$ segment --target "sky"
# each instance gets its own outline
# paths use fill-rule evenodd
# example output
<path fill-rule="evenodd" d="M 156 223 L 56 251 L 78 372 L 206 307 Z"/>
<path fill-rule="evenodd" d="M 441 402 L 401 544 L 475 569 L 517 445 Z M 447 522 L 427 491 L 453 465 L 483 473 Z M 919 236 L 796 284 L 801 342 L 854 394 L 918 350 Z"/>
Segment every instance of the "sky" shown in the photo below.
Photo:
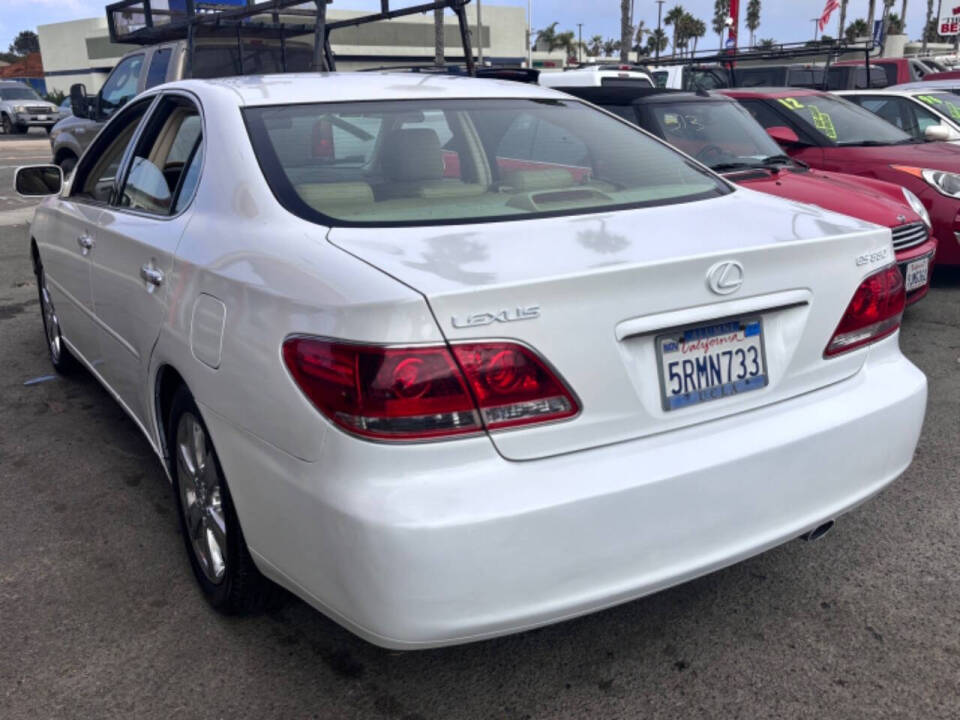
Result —
<path fill-rule="evenodd" d="M 532 0 L 532 27 L 537 30 L 557 21 L 559 30 L 576 30 L 576 23 L 583 23 L 582 34 L 585 40 L 595 35 L 612 38 L 619 38 L 619 0 Z M 5 49 L 21 29 L 36 30 L 36 25 L 103 15 L 106 0 L 0 0 L 0 49 Z M 826 0 L 762 0 L 759 38 L 773 38 L 779 42 L 803 41 L 813 38 L 813 18 L 822 12 Z M 664 13 L 678 3 L 709 26 L 713 12 L 714 0 L 668 0 L 664 5 Z M 922 0 L 910 0 L 908 4 L 907 33 L 913 38 L 920 38 L 927 3 Z M 635 20 L 644 20 L 647 27 L 657 27 L 657 6 L 654 0 L 635 0 Z M 379 0 L 334 0 L 333 9 L 379 9 Z M 867 17 L 868 0 L 849 0 L 848 20 Z M 482 0 L 484 5 L 507 5 L 526 6 L 528 0 Z M 835 12 L 827 32 L 836 37 L 839 12 Z M 392 0 L 397 7 L 416 4 L 418 0 Z M 741 43 L 748 35 L 741 22 Z M 896 1 L 895 10 L 899 13 L 901 0 Z M 710 30 L 703 43 L 711 38 Z M 740 0 L 745 9 L 747 0 Z M 741 21 L 746 13 L 741 9 Z"/>

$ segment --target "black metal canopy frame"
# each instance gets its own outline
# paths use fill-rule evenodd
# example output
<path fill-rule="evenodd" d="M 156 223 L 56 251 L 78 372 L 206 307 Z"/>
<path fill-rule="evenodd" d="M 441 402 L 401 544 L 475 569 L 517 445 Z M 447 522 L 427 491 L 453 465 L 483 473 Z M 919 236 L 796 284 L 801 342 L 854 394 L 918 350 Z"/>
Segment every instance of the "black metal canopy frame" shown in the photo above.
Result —
<path fill-rule="evenodd" d="M 355 26 L 448 8 L 457 15 L 467 73 L 476 75 L 472 47 L 472 36 L 465 9 L 471 0 L 438 0 L 391 10 L 389 0 L 380 0 L 381 12 L 331 22 L 327 22 L 327 7 L 333 0 L 267 0 L 259 2 L 248 0 L 245 6 L 233 7 L 216 1 L 194 0 L 181 0 L 182 9 L 170 9 L 173 0 L 162 0 L 164 7 L 153 7 L 153 0 L 121 0 L 106 6 L 110 42 L 143 45 L 186 39 L 188 47 L 186 77 L 191 76 L 195 40 L 198 36 L 236 38 L 242 71 L 243 38 L 276 39 L 280 41 L 282 67 L 286 70 L 285 42 L 288 38 L 313 34 L 313 69 L 317 71 L 334 71 L 336 66 L 330 40 L 331 32 L 339 28 Z M 281 14 L 288 17 L 303 18 L 303 23 L 282 22 Z M 312 3 L 316 9 L 302 7 Z M 259 16 L 270 18 L 254 20 Z"/>
<path fill-rule="evenodd" d="M 693 57 L 671 58 L 661 58 L 656 64 L 660 66 L 719 64 L 726 67 L 730 75 L 732 86 L 736 87 L 736 78 L 735 67 L 737 63 L 756 61 L 772 62 L 808 59 L 821 56 L 826 56 L 825 70 L 842 55 L 856 53 L 863 53 L 866 66 L 866 82 L 869 89 L 871 80 L 869 71 L 871 56 L 877 47 L 873 42 L 861 43 L 849 43 L 838 41 L 831 42 L 809 42 L 780 44 L 772 46 L 761 46 L 747 47 L 733 51 L 722 51 L 710 54 L 699 54 Z M 826 85 L 826 71 L 823 78 Z"/>

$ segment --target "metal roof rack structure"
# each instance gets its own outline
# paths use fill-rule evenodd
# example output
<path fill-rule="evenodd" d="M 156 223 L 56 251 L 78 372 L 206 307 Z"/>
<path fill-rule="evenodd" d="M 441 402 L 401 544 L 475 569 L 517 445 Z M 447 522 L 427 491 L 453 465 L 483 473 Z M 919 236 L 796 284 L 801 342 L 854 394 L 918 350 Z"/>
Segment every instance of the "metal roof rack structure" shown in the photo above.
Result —
<path fill-rule="evenodd" d="M 840 41 L 830 42 L 809 42 L 780 44 L 772 46 L 758 46 L 742 48 L 735 51 L 724 51 L 679 58 L 662 58 L 654 62 L 659 66 L 696 65 L 718 64 L 726 67 L 730 75 L 732 87 L 736 87 L 736 63 L 756 61 L 784 61 L 809 59 L 826 56 L 825 70 L 829 70 L 830 64 L 846 54 L 863 53 L 867 70 L 866 77 L 867 87 L 870 88 L 870 74 L 869 69 L 871 57 L 877 47 L 873 42 L 859 43 L 849 43 Z M 828 75 L 824 72 L 824 84 L 826 85 Z"/>
<path fill-rule="evenodd" d="M 285 43 L 288 38 L 312 34 L 314 44 L 312 68 L 317 71 L 335 71 L 336 65 L 330 42 L 330 34 L 338 28 L 355 26 L 448 8 L 457 15 L 467 73 L 475 75 L 475 63 L 472 50 L 472 38 L 465 8 L 471 0 L 436 0 L 398 9 L 390 9 L 390 0 L 380 0 L 381 12 L 331 22 L 327 22 L 327 7 L 333 0 L 246 0 L 246 5 L 234 6 L 207 0 L 180 0 L 173 9 L 171 0 L 121 0 L 106 6 L 110 42 L 143 45 L 186 39 L 188 44 L 187 77 L 191 76 L 195 38 L 200 37 L 236 38 L 242 66 L 242 40 L 248 38 L 267 38 L 280 40 L 282 64 L 286 69 Z M 287 18 L 303 20 L 291 23 Z"/>

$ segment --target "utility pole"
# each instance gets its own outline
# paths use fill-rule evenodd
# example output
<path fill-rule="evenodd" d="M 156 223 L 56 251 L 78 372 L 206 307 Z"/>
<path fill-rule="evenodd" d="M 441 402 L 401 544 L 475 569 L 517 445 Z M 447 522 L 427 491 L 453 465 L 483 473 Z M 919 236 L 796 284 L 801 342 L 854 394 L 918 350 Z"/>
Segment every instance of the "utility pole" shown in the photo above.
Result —
<path fill-rule="evenodd" d="M 527 67 L 532 69 L 532 0 L 528 0 L 527 5 Z"/>
<path fill-rule="evenodd" d="M 477 39 L 478 65 L 483 66 L 483 35 L 481 5 L 481 0 L 476 0 L 477 14 Z"/>
<path fill-rule="evenodd" d="M 582 23 L 577 23 L 578 29 L 578 64 L 582 65 Z"/>
<path fill-rule="evenodd" d="M 662 27 L 662 7 L 666 0 L 655 0 L 658 5 L 658 17 L 657 30 L 655 42 L 656 50 L 656 60 L 659 61 L 660 57 L 660 51 Z"/>

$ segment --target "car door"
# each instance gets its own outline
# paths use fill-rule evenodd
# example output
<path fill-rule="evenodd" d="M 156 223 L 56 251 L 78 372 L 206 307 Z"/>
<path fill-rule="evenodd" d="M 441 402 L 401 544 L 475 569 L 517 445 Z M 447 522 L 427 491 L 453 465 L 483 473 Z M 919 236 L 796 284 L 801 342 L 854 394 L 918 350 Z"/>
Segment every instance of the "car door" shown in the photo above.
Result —
<path fill-rule="evenodd" d="M 202 157 L 202 120 L 197 102 L 190 95 L 174 92 L 162 95 L 145 121 L 125 164 L 124 179 L 112 202 L 101 214 L 98 224 L 98 247 L 91 266 L 94 305 L 101 330 L 102 362 L 100 372 L 135 417 L 145 424 L 148 405 L 145 380 L 151 353 L 164 317 L 175 250 L 191 215 L 187 210 L 198 180 Z"/>
<path fill-rule="evenodd" d="M 110 200 L 124 153 L 150 101 L 132 105 L 117 116 L 83 158 L 58 208 L 53 224 L 54 232 L 45 238 L 38 238 L 41 257 L 64 335 L 81 356 L 94 366 L 99 365 L 100 345 L 91 282 L 91 258 L 97 250 L 100 215 Z"/>

